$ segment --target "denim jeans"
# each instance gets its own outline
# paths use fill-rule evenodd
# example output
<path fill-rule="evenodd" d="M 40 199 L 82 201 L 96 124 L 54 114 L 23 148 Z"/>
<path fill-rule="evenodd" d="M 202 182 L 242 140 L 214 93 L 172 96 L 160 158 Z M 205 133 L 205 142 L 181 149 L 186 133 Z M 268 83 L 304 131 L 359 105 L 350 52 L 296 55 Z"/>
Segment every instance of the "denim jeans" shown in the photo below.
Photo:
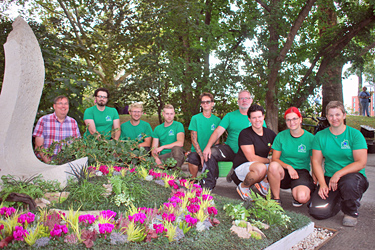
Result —
<path fill-rule="evenodd" d="M 336 215 L 341 209 L 344 214 L 349 215 L 353 217 L 358 217 L 358 209 L 360 206 L 360 201 L 364 192 L 366 191 L 369 185 L 368 181 L 366 177 L 359 173 L 350 173 L 340 178 L 338 185 L 338 189 L 334 191 L 329 191 L 328 196 L 324 201 L 318 194 L 319 186 L 315 191 L 312 196 L 311 201 L 309 205 L 309 212 L 311 216 L 317 219 L 325 219 Z M 330 177 L 325 176 L 325 180 L 328 186 Z"/>
<path fill-rule="evenodd" d="M 365 114 L 366 112 L 368 117 L 369 115 L 369 103 L 368 99 L 364 99 L 367 101 L 361 101 L 361 103 L 363 110 L 363 116 L 367 116 Z"/>

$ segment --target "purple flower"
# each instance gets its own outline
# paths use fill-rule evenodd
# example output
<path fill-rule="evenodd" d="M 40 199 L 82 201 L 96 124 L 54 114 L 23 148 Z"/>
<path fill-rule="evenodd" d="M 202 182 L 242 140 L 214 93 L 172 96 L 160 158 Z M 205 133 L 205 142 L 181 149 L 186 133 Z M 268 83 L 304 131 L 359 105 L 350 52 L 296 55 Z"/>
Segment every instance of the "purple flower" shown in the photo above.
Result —
<path fill-rule="evenodd" d="M 109 233 L 107 234 L 111 233 L 114 228 L 114 225 L 109 223 L 105 223 L 103 224 L 99 224 L 98 227 L 99 225 L 99 230 L 100 234 L 104 234 Z"/>
<path fill-rule="evenodd" d="M 105 211 L 101 211 L 100 214 L 103 218 L 110 219 L 114 218 L 117 214 L 116 212 L 109 210 L 103 210 Z"/>
<path fill-rule="evenodd" d="M 0 214 L 3 215 L 5 215 L 7 217 L 11 216 L 12 214 L 16 212 L 16 210 L 12 207 L 7 208 L 9 207 L 2 207 L 0 210 Z"/>
<path fill-rule="evenodd" d="M 208 213 L 211 215 L 216 215 L 217 213 L 217 209 L 214 207 L 208 207 Z"/>
<path fill-rule="evenodd" d="M 194 218 L 190 215 L 185 215 L 185 220 L 187 224 L 188 222 L 189 226 L 194 226 L 198 221 L 198 219 Z"/>
<path fill-rule="evenodd" d="M 154 229 L 157 234 L 159 233 L 163 233 L 164 231 L 167 232 L 167 230 L 168 229 L 164 228 L 163 224 L 153 224 L 153 227 Z"/>
<path fill-rule="evenodd" d="M 133 221 L 135 223 L 140 222 L 142 225 L 147 218 L 145 214 L 141 212 L 140 212 L 138 213 L 137 213 L 132 216 L 129 215 L 128 217 L 130 221 Z"/>
<path fill-rule="evenodd" d="M 175 215 L 172 213 L 171 214 L 163 213 L 162 216 L 163 219 L 169 222 L 174 222 L 176 219 Z"/>
<path fill-rule="evenodd" d="M 34 214 L 30 212 L 26 213 L 28 214 L 23 214 L 19 216 L 18 221 L 19 223 L 24 224 L 25 222 L 25 221 L 29 224 L 33 222 L 35 219 L 35 214 Z"/>
<path fill-rule="evenodd" d="M 61 237 L 63 232 L 65 234 L 69 233 L 68 232 L 68 229 L 66 225 L 63 225 L 55 224 L 53 230 L 51 230 L 50 235 L 53 237 Z"/>
<path fill-rule="evenodd" d="M 193 214 L 198 212 L 200 208 L 201 207 L 197 204 L 192 204 L 188 206 L 187 205 L 187 209 L 190 213 L 194 213 Z"/>
<path fill-rule="evenodd" d="M 30 233 L 26 232 L 28 231 L 22 228 L 24 227 L 20 226 L 15 226 L 15 231 L 14 229 L 13 234 L 14 240 L 19 241 L 23 241 L 25 236 L 27 236 L 25 235 Z"/>

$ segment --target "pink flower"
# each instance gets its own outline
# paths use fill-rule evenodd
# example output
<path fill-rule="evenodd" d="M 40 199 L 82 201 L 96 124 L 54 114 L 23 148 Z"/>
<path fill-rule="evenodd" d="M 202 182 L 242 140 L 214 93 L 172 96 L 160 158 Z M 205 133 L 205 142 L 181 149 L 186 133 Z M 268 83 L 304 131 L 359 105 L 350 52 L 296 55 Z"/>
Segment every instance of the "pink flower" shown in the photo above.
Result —
<path fill-rule="evenodd" d="M 208 211 L 209 215 L 216 215 L 217 213 L 217 209 L 214 207 L 208 207 Z"/>
<path fill-rule="evenodd" d="M 175 196 L 171 196 L 173 197 L 169 198 L 169 201 L 172 203 L 182 203 L 183 201 L 179 198 Z"/>
<path fill-rule="evenodd" d="M 101 211 L 100 214 L 103 218 L 110 219 L 114 218 L 117 214 L 116 212 L 109 210 L 103 210 L 105 211 Z"/>
<path fill-rule="evenodd" d="M 134 173 L 135 172 L 135 168 L 133 168 L 129 170 L 129 172 Z"/>
<path fill-rule="evenodd" d="M 120 172 L 121 172 L 122 168 L 123 170 L 124 168 L 125 167 L 115 166 L 113 167 L 115 171 Z"/>
<path fill-rule="evenodd" d="M 175 215 L 172 213 L 171 214 L 163 213 L 162 216 L 163 219 L 169 222 L 174 222 L 176 219 Z"/>
<path fill-rule="evenodd" d="M 4 225 L 2 223 L 0 226 L 0 231 L 3 229 L 4 229 Z M 0 233 L 1 233 L 2 232 L 0 232 Z"/>
<path fill-rule="evenodd" d="M 185 187 L 185 185 L 187 181 L 186 179 L 181 179 L 180 181 L 179 179 L 180 185 Z"/>
<path fill-rule="evenodd" d="M 51 237 L 61 237 L 63 232 L 65 234 L 69 233 L 68 232 L 68 229 L 66 225 L 63 225 L 55 224 L 53 229 L 50 233 Z"/>
<path fill-rule="evenodd" d="M 106 233 L 110 234 L 114 228 L 114 225 L 109 223 L 103 223 L 105 224 L 101 224 L 97 225 L 99 226 L 99 233 L 102 234 L 106 234 Z"/>
<path fill-rule="evenodd" d="M 190 215 L 185 215 L 185 220 L 187 224 L 188 222 L 189 226 L 194 226 L 198 221 L 198 219 L 194 218 Z"/>
<path fill-rule="evenodd" d="M 199 203 L 200 203 L 200 202 L 199 198 L 195 197 L 196 198 L 190 198 L 188 199 L 190 203 L 190 204 Z"/>
<path fill-rule="evenodd" d="M 132 216 L 129 215 L 128 217 L 130 221 L 133 221 L 135 223 L 140 222 L 142 225 L 147 218 L 145 214 L 141 212 L 140 212 L 138 213 L 137 213 Z"/>
<path fill-rule="evenodd" d="M 81 222 L 86 225 L 89 224 L 90 224 L 90 225 L 94 223 L 96 219 L 95 216 L 88 214 L 84 215 L 80 215 L 78 218 L 79 222 Z"/>
<path fill-rule="evenodd" d="M 30 233 L 26 232 L 28 231 L 22 228 L 24 227 L 20 226 L 15 226 L 15 231 L 14 229 L 13 234 L 14 240 L 19 241 L 23 241 L 25 236 L 27 236 L 25 235 Z"/>
<path fill-rule="evenodd" d="M 35 214 L 34 214 L 30 212 L 26 213 L 28 214 L 23 214 L 19 216 L 18 221 L 19 223 L 24 224 L 25 222 L 25 221 L 29 224 L 33 222 L 35 219 Z"/>
<path fill-rule="evenodd" d="M 207 194 L 203 194 L 202 196 L 202 200 L 211 200 L 214 198 L 212 196 Z"/>
<path fill-rule="evenodd" d="M 159 233 L 163 233 L 164 231 L 167 232 L 167 230 L 168 229 L 164 228 L 163 224 L 153 224 L 153 227 L 154 229 L 157 234 Z"/>
<path fill-rule="evenodd" d="M 16 210 L 12 207 L 7 208 L 9 207 L 2 207 L 0 210 L 0 214 L 3 215 L 5 215 L 7 217 L 11 216 L 12 214 L 16 212 Z"/>
<path fill-rule="evenodd" d="M 200 208 L 201 207 L 197 204 L 192 204 L 188 206 L 187 205 L 187 209 L 190 213 L 194 213 L 193 214 L 198 212 Z"/>
<path fill-rule="evenodd" d="M 96 167 L 94 166 L 89 166 L 88 168 L 89 172 L 91 172 L 96 171 Z"/>
<path fill-rule="evenodd" d="M 178 193 L 177 191 L 174 195 L 175 197 L 184 198 L 185 197 L 185 193 L 183 192 L 178 191 Z"/>
<path fill-rule="evenodd" d="M 175 203 L 163 203 L 164 207 L 167 209 L 171 208 L 169 207 L 174 207 L 175 209 L 176 205 Z"/>
<path fill-rule="evenodd" d="M 107 175 L 109 172 L 109 170 L 107 166 L 103 165 L 102 164 L 99 168 L 99 172 L 100 171 L 104 174 L 102 175 Z"/>

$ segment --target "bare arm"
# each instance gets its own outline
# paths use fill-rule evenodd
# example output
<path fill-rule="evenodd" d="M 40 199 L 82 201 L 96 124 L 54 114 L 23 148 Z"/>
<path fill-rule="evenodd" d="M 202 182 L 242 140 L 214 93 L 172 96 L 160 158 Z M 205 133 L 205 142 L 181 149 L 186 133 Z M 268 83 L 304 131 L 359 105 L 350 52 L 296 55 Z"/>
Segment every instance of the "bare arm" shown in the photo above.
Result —
<path fill-rule="evenodd" d="M 357 150 L 353 150 L 353 154 L 354 162 L 346 166 L 340 170 L 338 171 L 331 177 L 329 185 L 329 189 L 335 191 L 337 188 L 337 184 L 341 177 L 347 174 L 352 173 L 356 173 L 360 171 L 361 169 L 365 168 L 367 161 L 367 150 L 365 149 L 359 149 Z"/>
<path fill-rule="evenodd" d="M 115 119 L 113 122 L 113 127 L 116 131 L 114 133 L 114 139 L 117 140 L 119 139 L 121 134 L 120 121 L 119 119 Z"/>
<path fill-rule="evenodd" d="M 84 120 L 86 127 L 88 127 L 88 130 L 91 135 L 94 135 L 96 132 L 97 134 L 97 132 L 94 120 L 92 119 L 88 119 Z"/>
<path fill-rule="evenodd" d="M 203 152 L 202 151 L 197 140 L 197 131 L 191 131 L 191 140 L 194 147 L 197 153 L 200 157 L 202 166 L 203 166 L 204 160 Z"/>
<path fill-rule="evenodd" d="M 211 157 L 211 147 L 216 143 L 219 138 L 225 131 L 224 127 L 218 126 L 211 135 L 206 147 L 205 148 L 203 152 L 204 160 L 207 161 L 209 157 L 210 159 Z"/>
<path fill-rule="evenodd" d="M 176 141 L 170 144 L 168 144 L 161 146 L 156 149 L 158 154 L 159 153 L 163 150 L 166 149 L 172 149 L 174 146 L 183 147 L 184 143 L 184 133 L 182 132 L 178 132 L 176 138 L 177 136 L 176 140 L 177 139 Z"/>
<path fill-rule="evenodd" d="M 254 145 L 242 145 L 240 146 L 245 156 L 249 162 L 260 162 L 266 164 L 270 163 L 270 160 L 267 158 L 261 157 L 256 155 L 255 152 Z"/>
<path fill-rule="evenodd" d="M 150 147 L 151 145 L 151 139 L 152 141 L 151 137 L 146 137 L 148 138 L 145 138 L 143 142 L 138 144 L 138 148 L 143 147 Z"/>
<path fill-rule="evenodd" d="M 159 152 L 157 152 L 157 149 L 159 145 L 159 139 L 157 138 L 153 138 L 152 143 L 152 148 L 151 153 L 154 158 L 157 165 L 162 165 L 162 163 L 158 156 L 159 154 Z"/>
<path fill-rule="evenodd" d="M 41 160 L 42 158 L 43 162 L 48 163 L 51 161 L 50 157 L 49 157 L 45 155 L 38 149 L 43 148 L 44 142 L 44 138 L 40 137 L 35 137 L 35 147 L 41 157 Z"/>

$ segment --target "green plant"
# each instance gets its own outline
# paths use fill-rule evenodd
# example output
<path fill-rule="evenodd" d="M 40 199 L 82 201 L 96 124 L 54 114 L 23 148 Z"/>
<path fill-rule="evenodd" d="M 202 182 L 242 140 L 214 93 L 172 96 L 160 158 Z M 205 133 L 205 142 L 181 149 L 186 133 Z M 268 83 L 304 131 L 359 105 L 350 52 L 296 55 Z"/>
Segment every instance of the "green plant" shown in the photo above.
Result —
<path fill-rule="evenodd" d="M 231 204 L 228 204 L 224 205 L 223 209 L 226 213 L 226 215 L 231 217 L 234 220 L 246 220 L 249 215 L 249 213 L 247 209 L 243 206 L 243 203 L 234 205 L 230 203 Z"/>
<path fill-rule="evenodd" d="M 85 179 L 81 183 L 77 183 L 67 188 L 70 192 L 70 194 L 67 200 L 77 200 L 81 202 L 81 203 L 92 202 L 103 202 L 103 200 L 107 200 L 107 199 L 104 195 L 105 192 L 106 194 L 106 190 L 101 184 L 90 182 L 91 181 Z"/>
<path fill-rule="evenodd" d="M 256 217 L 258 219 L 267 223 L 271 225 L 275 224 L 281 226 L 287 227 L 290 222 L 290 218 L 284 212 L 283 208 L 276 201 L 271 199 L 271 192 L 268 193 L 265 199 L 251 190 L 251 195 L 250 195 L 253 200 L 250 205 L 248 209 L 249 213 Z"/>

